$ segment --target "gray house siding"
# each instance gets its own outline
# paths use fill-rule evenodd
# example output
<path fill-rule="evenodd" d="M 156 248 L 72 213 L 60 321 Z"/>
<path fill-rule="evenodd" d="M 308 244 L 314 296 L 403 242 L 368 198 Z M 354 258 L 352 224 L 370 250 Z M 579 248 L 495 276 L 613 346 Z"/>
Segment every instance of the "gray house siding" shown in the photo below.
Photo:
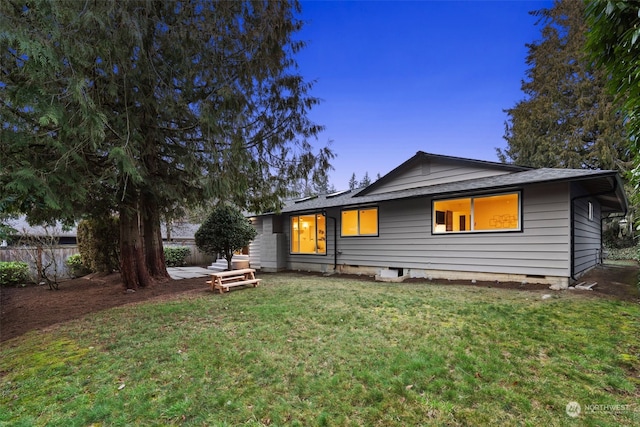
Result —
<path fill-rule="evenodd" d="M 548 168 L 535 169 L 419 152 L 411 158 L 368 187 L 357 191 L 314 196 L 286 202 L 280 215 L 267 215 L 260 218 L 264 221 L 259 263 L 265 268 L 347 273 L 378 274 L 384 279 L 419 277 L 533 282 L 564 286 L 600 261 L 601 217 L 626 212 L 627 202 L 621 179 L 616 171 Z M 491 230 L 491 222 L 506 221 L 513 222 L 514 209 L 512 204 L 501 209 L 499 200 L 512 203 L 516 198 L 472 199 L 469 204 L 480 209 L 468 208 L 469 218 L 486 231 L 432 232 L 433 206 L 436 201 L 442 201 L 442 208 L 455 203 L 445 203 L 446 199 L 499 195 L 515 192 L 520 193 L 518 210 L 521 221 L 517 230 Z M 291 216 L 318 214 L 326 215 L 326 254 L 292 254 L 290 246 L 290 232 Z M 370 208 L 378 207 L 378 236 L 340 236 L 342 209 Z M 461 219 L 460 210 L 452 209 L 446 219 L 447 227 L 458 229 L 455 211 Z M 491 203 L 495 212 L 489 212 L 482 207 L 484 203 Z M 465 220 L 459 228 L 472 229 Z M 369 221 L 365 219 L 365 230 L 371 230 Z"/>
<path fill-rule="evenodd" d="M 251 249 L 249 254 L 250 260 L 250 264 L 254 263 L 253 258 L 258 256 L 259 260 L 260 269 L 264 271 L 278 271 L 287 268 L 287 254 L 288 248 L 285 236 L 281 229 L 281 224 L 280 217 L 272 215 L 270 216 L 263 216 L 256 218 L 256 224 L 254 225 L 258 231 L 261 229 L 260 244 L 260 251 L 252 254 Z"/>
<path fill-rule="evenodd" d="M 574 254 L 573 265 L 573 276 L 576 277 L 599 264 L 601 259 L 601 212 L 599 204 L 590 197 L 586 196 L 584 192 L 576 184 L 573 188 L 573 216 L 574 224 L 573 247 Z M 592 207 L 592 217 L 589 216 L 589 203 Z"/>
<path fill-rule="evenodd" d="M 489 166 L 475 166 L 473 167 L 455 162 L 440 161 L 427 161 L 413 166 L 390 182 L 375 189 L 367 194 L 380 194 L 389 192 L 445 183 L 475 179 L 504 174 L 510 172 L 497 168 L 493 168 Z"/>
<path fill-rule="evenodd" d="M 375 237 L 339 237 L 340 209 L 329 209 L 326 216 L 338 218 L 338 248 L 337 263 L 339 271 L 354 272 L 361 270 L 370 272 L 386 268 L 398 268 L 422 271 L 424 276 L 446 277 L 454 272 L 518 275 L 522 277 L 528 275 L 535 276 L 568 277 L 570 273 L 570 231 L 568 183 L 528 186 L 522 193 L 522 232 L 440 234 L 432 234 L 431 207 L 431 198 L 421 198 L 383 202 L 379 203 L 379 235 Z M 334 258 L 333 221 L 327 219 L 327 255 L 308 255 L 288 254 L 287 269 L 326 271 L 333 268 Z M 286 240 L 289 246 L 289 231 L 285 230 Z M 284 219 L 288 224 L 290 216 L 286 215 Z"/>
<path fill-rule="evenodd" d="M 252 218 L 251 222 L 253 226 L 257 232 L 256 238 L 249 244 L 249 253 L 250 265 L 252 268 L 259 269 L 261 268 L 261 250 L 263 234 L 263 222 L 261 218 Z"/>

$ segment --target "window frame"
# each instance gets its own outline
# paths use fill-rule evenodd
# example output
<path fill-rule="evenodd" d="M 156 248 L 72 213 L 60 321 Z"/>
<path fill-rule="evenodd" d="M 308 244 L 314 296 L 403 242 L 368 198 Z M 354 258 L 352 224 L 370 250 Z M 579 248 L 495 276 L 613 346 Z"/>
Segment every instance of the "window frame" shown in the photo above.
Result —
<path fill-rule="evenodd" d="M 431 222 L 431 234 L 439 236 L 442 235 L 479 234 L 494 233 L 518 233 L 523 232 L 524 228 L 523 223 L 522 196 L 522 190 L 513 190 L 515 191 L 498 192 L 475 194 L 466 196 L 462 195 L 449 197 L 435 198 L 431 200 L 431 211 L 432 215 Z M 510 195 L 517 195 L 517 212 L 518 226 L 517 228 L 478 230 L 474 229 L 475 211 L 475 206 L 474 199 L 499 196 L 508 196 Z M 461 231 L 436 231 L 436 216 L 435 203 L 440 202 L 454 200 L 460 200 L 462 199 L 469 199 L 470 203 L 469 220 L 469 229 Z"/>
<path fill-rule="evenodd" d="M 327 256 L 327 234 L 326 230 L 327 226 L 327 215 L 323 212 L 309 212 L 307 213 L 301 213 L 289 216 L 289 254 L 294 255 Z M 300 252 L 300 236 L 298 231 L 298 252 L 293 252 L 293 219 L 298 217 L 298 226 L 300 221 L 300 217 L 304 217 L 307 216 L 313 216 L 315 224 L 315 244 L 316 252 Z M 324 235 L 323 240 L 325 243 L 324 248 L 324 252 L 318 252 L 318 242 L 320 241 L 318 223 L 318 216 L 322 216 L 324 219 Z M 297 229 L 300 230 L 300 225 Z"/>
<path fill-rule="evenodd" d="M 379 237 L 379 206 L 361 206 L 353 208 L 342 208 L 340 212 L 340 238 L 366 237 Z M 376 233 L 362 234 L 360 232 L 360 210 L 375 210 L 376 214 Z M 357 214 L 357 234 L 349 234 L 347 235 L 343 234 L 343 212 L 351 212 L 356 210 Z"/>

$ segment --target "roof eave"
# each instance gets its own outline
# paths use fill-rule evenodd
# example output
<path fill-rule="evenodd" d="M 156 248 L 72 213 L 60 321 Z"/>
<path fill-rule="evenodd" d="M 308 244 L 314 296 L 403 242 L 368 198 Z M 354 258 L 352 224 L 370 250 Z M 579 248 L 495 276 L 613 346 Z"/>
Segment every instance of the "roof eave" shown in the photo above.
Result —
<path fill-rule="evenodd" d="M 409 168 L 416 163 L 433 159 L 441 159 L 451 161 L 461 162 L 471 164 L 477 164 L 487 166 L 498 167 L 507 171 L 518 172 L 534 169 L 530 167 L 496 162 L 473 159 L 452 156 L 432 154 L 421 151 L 418 151 L 415 155 L 370 185 L 359 190 L 354 196 L 355 197 L 363 196 L 387 182 L 403 171 Z"/>

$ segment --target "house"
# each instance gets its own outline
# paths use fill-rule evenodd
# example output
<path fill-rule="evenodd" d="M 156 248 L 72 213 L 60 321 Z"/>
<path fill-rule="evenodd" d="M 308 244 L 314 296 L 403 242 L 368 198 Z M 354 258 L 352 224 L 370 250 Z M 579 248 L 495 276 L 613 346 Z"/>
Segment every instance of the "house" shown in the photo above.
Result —
<path fill-rule="evenodd" d="M 172 221 L 168 223 L 164 222 L 161 223 L 161 233 L 164 244 L 179 244 L 191 246 L 195 246 L 195 234 L 201 224 L 196 224 L 185 221 Z"/>
<path fill-rule="evenodd" d="M 621 180 L 616 171 L 600 170 L 533 168 L 420 152 L 369 186 L 361 189 L 305 198 L 287 203 L 280 213 L 269 213 L 253 217 L 252 221 L 259 233 L 249 250 L 251 265 L 264 271 L 297 270 L 331 273 L 359 273 L 394 278 L 417 277 L 465 280 L 517 281 L 565 287 L 602 261 L 601 219 L 609 215 L 626 213 L 627 203 Z"/>
<path fill-rule="evenodd" d="M 79 253 L 77 242 L 77 226 L 65 227 L 58 223 L 52 226 L 30 225 L 25 215 L 15 218 L 8 219 L 3 222 L 16 231 L 5 240 L 0 240 L 0 261 L 9 261 L 20 260 L 25 257 L 20 255 L 25 245 L 34 245 L 39 242 L 43 243 L 48 242 L 57 246 L 62 261 L 71 255 Z M 166 223 L 160 224 L 164 247 L 179 246 L 189 247 L 190 253 L 185 260 L 188 265 L 206 265 L 215 261 L 215 257 L 201 252 L 195 244 L 195 233 L 200 225 L 184 221 L 173 221 L 168 227 Z"/>
<path fill-rule="evenodd" d="M 77 245 L 76 235 L 77 231 L 75 226 L 69 227 L 65 227 L 59 223 L 52 225 L 31 225 L 27 220 L 26 216 L 23 215 L 16 218 L 10 218 L 3 221 L 6 225 L 16 231 L 9 236 L 8 240 L 3 240 L 0 246 L 6 247 L 19 242 L 48 239 L 53 239 L 59 245 Z"/>

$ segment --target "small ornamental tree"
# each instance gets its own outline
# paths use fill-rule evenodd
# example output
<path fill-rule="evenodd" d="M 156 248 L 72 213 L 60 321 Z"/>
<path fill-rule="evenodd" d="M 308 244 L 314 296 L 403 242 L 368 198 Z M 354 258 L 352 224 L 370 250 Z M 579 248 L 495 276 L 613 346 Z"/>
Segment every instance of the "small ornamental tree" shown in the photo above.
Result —
<path fill-rule="evenodd" d="M 252 241 L 256 237 L 257 231 L 242 214 L 240 210 L 232 206 L 225 204 L 220 204 L 215 208 L 196 232 L 195 235 L 195 243 L 200 250 L 210 255 L 223 254 L 227 262 L 228 270 L 232 270 L 232 257 L 234 252 L 241 249 Z"/>

